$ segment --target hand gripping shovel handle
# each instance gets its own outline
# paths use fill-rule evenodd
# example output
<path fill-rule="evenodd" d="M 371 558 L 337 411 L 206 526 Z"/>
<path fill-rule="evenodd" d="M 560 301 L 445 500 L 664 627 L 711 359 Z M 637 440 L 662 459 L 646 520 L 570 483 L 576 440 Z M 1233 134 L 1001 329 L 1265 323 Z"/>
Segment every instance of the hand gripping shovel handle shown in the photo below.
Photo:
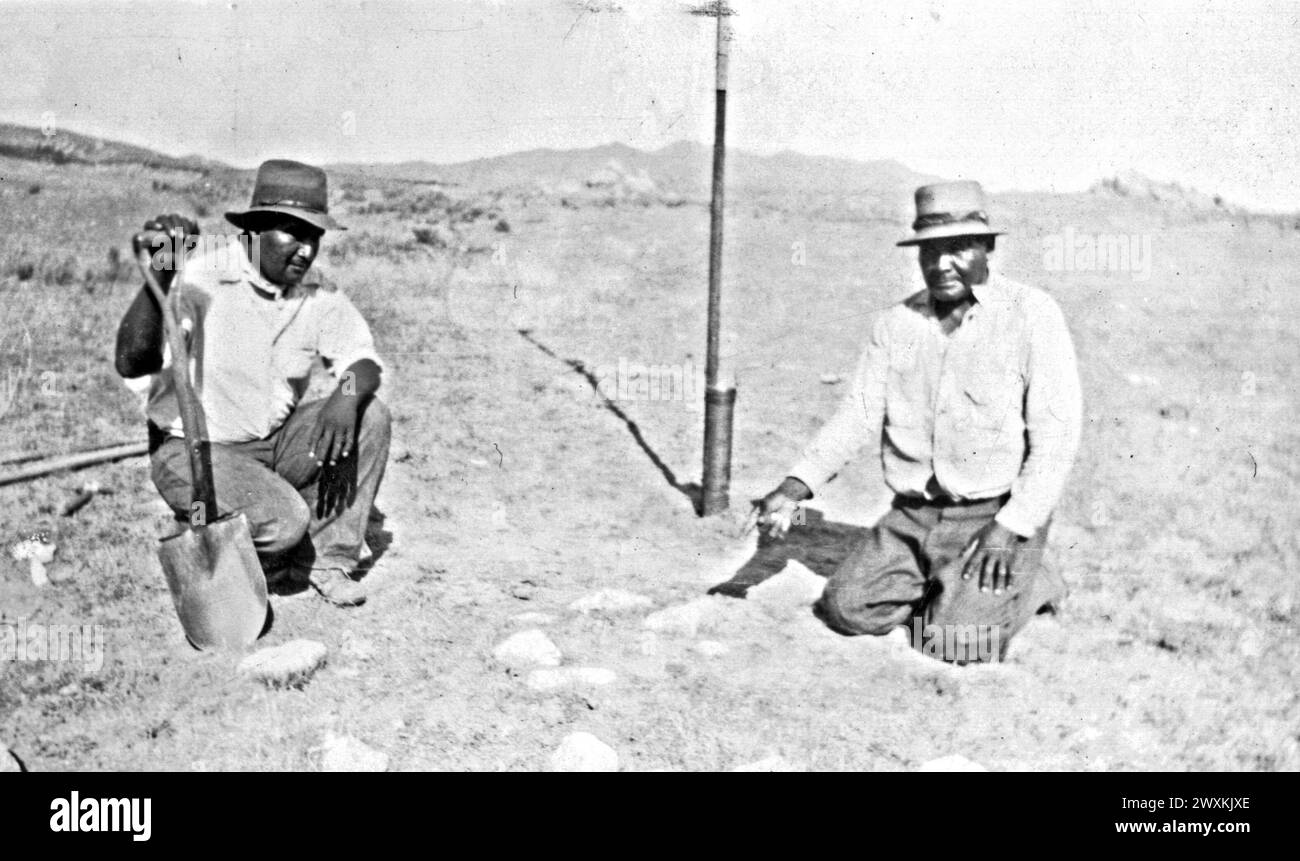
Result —
<path fill-rule="evenodd" d="M 162 311 L 164 330 L 171 353 L 171 371 L 190 463 L 192 492 L 191 523 L 202 505 L 203 525 L 217 520 L 218 514 L 208 452 L 206 425 L 202 407 L 191 385 L 189 377 L 190 356 L 184 333 L 180 325 L 177 310 L 181 293 L 183 248 L 172 255 L 176 270 L 170 294 L 164 292 L 151 265 L 151 256 L 146 243 L 137 243 L 137 262 L 150 292 Z"/>

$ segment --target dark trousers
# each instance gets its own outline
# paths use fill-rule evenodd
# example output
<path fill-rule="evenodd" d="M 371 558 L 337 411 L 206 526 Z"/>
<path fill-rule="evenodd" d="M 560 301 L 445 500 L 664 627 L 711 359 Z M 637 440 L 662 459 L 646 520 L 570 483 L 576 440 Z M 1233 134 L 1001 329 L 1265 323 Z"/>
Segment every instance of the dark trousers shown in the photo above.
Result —
<path fill-rule="evenodd" d="M 978 574 L 967 580 L 961 579 L 962 551 L 976 532 L 990 522 L 1005 502 L 1005 498 L 958 504 L 934 504 L 901 496 L 829 579 L 816 610 L 829 626 L 840 633 L 883 635 L 900 625 L 910 627 L 914 645 L 940 660 L 962 663 L 1002 659 L 1011 639 L 1043 606 L 1061 602 L 1068 591 L 1059 574 L 1043 564 L 1043 551 L 1048 529 L 1046 525 L 1019 547 L 1013 566 L 1012 586 L 999 596 L 979 589 Z"/>
<path fill-rule="evenodd" d="M 392 423 L 387 406 L 376 397 L 365 404 L 353 452 L 336 467 L 343 488 L 322 488 L 322 472 L 311 455 L 312 433 L 324 400 L 300 404 L 280 428 L 264 439 L 232 444 L 211 444 L 211 461 L 219 515 L 241 512 L 247 516 L 255 548 L 263 562 L 284 559 L 297 569 L 341 568 L 350 572 L 360 560 L 368 518 L 387 463 Z M 191 503 L 190 465 L 184 440 L 173 437 L 162 438 L 152 432 L 151 473 L 156 487 L 179 518 L 188 522 Z M 323 505 L 337 498 L 337 504 Z"/>

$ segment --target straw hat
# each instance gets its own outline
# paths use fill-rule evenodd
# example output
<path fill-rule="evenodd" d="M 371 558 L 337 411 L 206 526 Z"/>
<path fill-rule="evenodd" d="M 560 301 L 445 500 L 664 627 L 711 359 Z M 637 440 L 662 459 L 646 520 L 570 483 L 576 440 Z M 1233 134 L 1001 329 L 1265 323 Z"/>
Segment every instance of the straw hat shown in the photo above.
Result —
<path fill-rule="evenodd" d="M 995 236 L 1004 233 L 990 228 L 984 192 L 979 183 L 974 181 L 956 181 L 919 187 L 915 193 L 916 219 L 913 224 L 914 235 L 899 242 L 898 246 L 916 245 L 928 240 L 962 236 Z"/>

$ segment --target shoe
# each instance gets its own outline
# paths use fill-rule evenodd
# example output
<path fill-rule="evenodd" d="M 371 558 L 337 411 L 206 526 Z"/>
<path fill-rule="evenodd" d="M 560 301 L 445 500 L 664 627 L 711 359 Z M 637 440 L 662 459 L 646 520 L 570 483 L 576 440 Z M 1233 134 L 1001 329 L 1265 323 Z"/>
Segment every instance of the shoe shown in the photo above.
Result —
<path fill-rule="evenodd" d="M 363 604 L 366 599 L 365 589 L 361 584 L 351 579 L 343 569 L 337 568 L 313 569 L 309 577 L 309 582 L 327 601 L 338 606 L 357 606 Z"/>

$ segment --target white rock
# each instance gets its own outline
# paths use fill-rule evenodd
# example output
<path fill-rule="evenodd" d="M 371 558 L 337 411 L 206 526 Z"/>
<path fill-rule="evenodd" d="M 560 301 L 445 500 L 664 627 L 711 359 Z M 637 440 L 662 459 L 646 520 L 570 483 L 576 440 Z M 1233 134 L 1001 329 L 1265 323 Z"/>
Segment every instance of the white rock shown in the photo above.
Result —
<path fill-rule="evenodd" d="M 550 758 L 552 769 L 557 772 L 614 772 L 618 770 L 619 761 L 617 753 L 610 747 L 588 732 L 576 732 L 567 736 Z"/>
<path fill-rule="evenodd" d="M 729 653 L 731 650 L 730 646 L 723 642 L 712 640 L 701 640 L 692 646 L 694 651 L 706 657 L 720 657 Z"/>
<path fill-rule="evenodd" d="M 1246 628 L 1238 639 L 1237 646 L 1238 653 L 1244 658 L 1258 658 L 1264 651 L 1263 640 L 1257 629 L 1252 626 Z"/>
<path fill-rule="evenodd" d="M 921 772 L 987 772 L 987 768 L 959 754 L 953 754 L 931 760 L 921 765 L 917 771 Z"/>
<path fill-rule="evenodd" d="M 4 743 L 0 741 L 0 774 L 7 773 L 21 773 L 21 768 L 18 761 Z"/>
<path fill-rule="evenodd" d="M 594 612 L 618 613 L 639 610 L 652 606 L 652 600 L 645 596 L 618 589 L 602 589 L 579 598 L 569 605 L 570 609 L 584 614 Z"/>
<path fill-rule="evenodd" d="M 388 755 L 354 738 L 337 734 L 333 732 L 327 732 L 322 747 L 323 752 L 321 766 L 324 772 L 383 772 L 388 770 L 389 762 Z"/>
<path fill-rule="evenodd" d="M 530 672 L 526 680 L 528 687 L 541 692 L 548 692 L 570 687 L 589 686 L 599 686 L 611 683 L 617 679 L 616 673 L 608 669 L 596 667 L 550 667 L 536 669 Z"/>
<path fill-rule="evenodd" d="M 374 642 L 368 638 L 349 636 L 345 640 L 342 649 L 343 653 L 349 657 L 359 660 L 368 660 L 374 657 L 376 650 Z"/>
<path fill-rule="evenodd" d="M 830 372 L 832 373 L 824 373 L 820 375 L 820 382 L 827 385 L 834 385 L 843 382 L 844 378 L 842 374 Z"/>
<path fill-rule="evenodd" d="M 536 611 L 531 611 L 518 614 L 512 617 L 512 621 L 520 624 L 531 625 L 546 625 L 554 623 L 556 620 L 553 615 Z"/>
<path fill-rule="evenodd" d="M 271 686 L 289 686 L 303 684 L 324 664 L 328 653 L 327 646 L 317 641 L 299 639 L 278 646 L 261 649 L 245 657 L 238 666 L 239 672 Z"/>
<path fill-rule="evenodd" d="M 1096 727 L 1090 725 L 1084 727 L 1076 732 L 1070 737 L 1070 741 L 1074 743 L 1089 743 L 1094 742 L 1103 737 L 1104 733 Z"/>
<path fill-rule="evenodd" d="M 821 595 L 827 581 L 797 561 L 790 560 L 781 572 L 748 589 L 746 599 L 773 608 L 793 608 L 811 606 Z"/>
<path fill-rule="evenodd" d="M 777 773 L 799 772 L 801 770 L 796 766 L 777 754 L 758 761 L 738 766 L 731 770 L 736 773 L 756 772 Z"/>
<path fill-rule="evenodd" d="M 539 629 L 531 629 L 511 635 L 493 650 L 493 658 L 509 667 L 516 669 L 523 669 L 538 666 L 557 666 L 561 663 L 562 655 L 558 647 Z"/>
<path fill-rule="evenodd" d="M 694 636 L 701 627 L 706 627 L 720 619 L 725 610 L 723 604 L 736 599 L 717 596 L 705 596 L 680 605 L 671 606 L 648 615 L 643 623 L 647 629 L 663 633 L 675 633 Z"/>

